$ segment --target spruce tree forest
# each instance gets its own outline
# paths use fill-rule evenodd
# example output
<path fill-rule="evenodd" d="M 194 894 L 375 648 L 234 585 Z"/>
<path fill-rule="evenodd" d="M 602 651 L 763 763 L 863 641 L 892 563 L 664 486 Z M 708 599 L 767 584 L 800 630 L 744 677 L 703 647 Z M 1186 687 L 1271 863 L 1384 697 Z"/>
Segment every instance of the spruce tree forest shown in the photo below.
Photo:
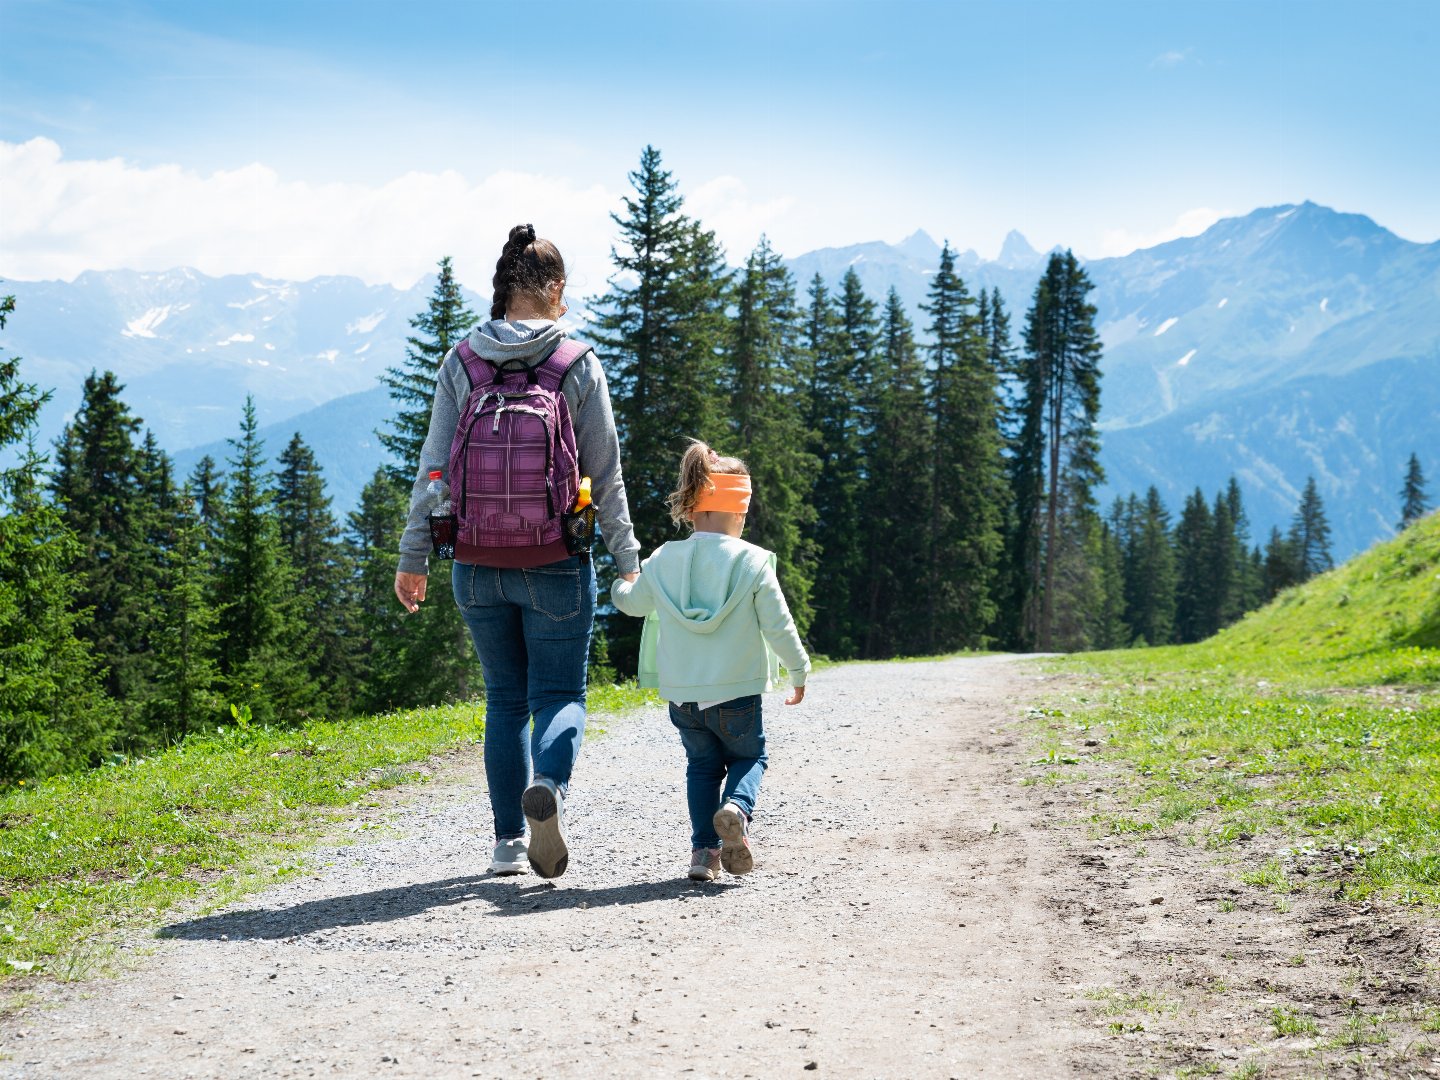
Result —
<path fill-rule="evenodd" d="M 1101 350 L 1086 271 L 1071 252 L 1053 253 L 1019 322 L 996 291 L 970 291 L 945 246 L 921 310 L 908 312 L 896 294 L 867 296 L 853 270 L 837 281 L 796 282 L 765 238 L 736 266 L 685 205 L 657 150 L 646 147 L 618 213 L 613 278 L 590 333 L 609 377 L 633 522 L 644 553 L 676 535 L 664 505 L 687 437 L 747 460 L 756 488 L 746 538 L 773 551 L 792 611 L 811 652 L 834 659 L 912 656 L 981 648 L 1064 651 L 1196 642 L 1330 565 L 1329 524 L 1312 478 L 1287 531 L 1252 537 L 1238 483 L 1212 493 L 1196 489 L 1174 513 L 1153 489 L 1097 505 Z M 360 715 L 480 696 L 483 680 L 445 582 L 449 564 L 433 564 L 429 601 L 407 616 L 391 592 L 398 545 L 440 362 L 477 319 L 444 257 L 427 308 L 412 317 L 408 349 L 384 377 L 396 411 L 380 438 L 390 458 L 343 519 L 334 512 L 320 464 L 298 434 L 283 448 L 261 443 L 253 401 L 246 402 L 228 454 L 179 477 L 110 371 L 91 372 L 79 410 L 53 447 L 34 444 L 33 419 L 50 394 L 22 379 L 21 358 L 0 357 L 0 501 L 0 783 L 63 772 L 143 753 L 221 725 L 292 724 L 307 717 Z M 641 623 L 604 609 L 605 559 L 601 552 L 602 607 L 592 651 L 592 679 L 612 679 L 633 671 Z M 1429 510 L 1420 463 L 1412 454 L 1400 493 L 1401 528 Z M 5 298 L 0 323 L 25 315 Z"/>

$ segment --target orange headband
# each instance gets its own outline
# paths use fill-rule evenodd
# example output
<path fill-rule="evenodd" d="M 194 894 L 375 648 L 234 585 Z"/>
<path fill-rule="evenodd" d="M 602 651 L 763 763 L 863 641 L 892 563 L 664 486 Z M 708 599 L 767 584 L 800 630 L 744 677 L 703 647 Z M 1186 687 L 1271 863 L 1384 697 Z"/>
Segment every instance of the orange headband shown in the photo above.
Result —
<path fill-rule="evenodd" d="M 748 512 L 752 489 L 750 476 L 741 474 L 711 474 L 709 478 L 712 490 L 700 495 L 692 512 L 716 511 L 743 514 Z"/>

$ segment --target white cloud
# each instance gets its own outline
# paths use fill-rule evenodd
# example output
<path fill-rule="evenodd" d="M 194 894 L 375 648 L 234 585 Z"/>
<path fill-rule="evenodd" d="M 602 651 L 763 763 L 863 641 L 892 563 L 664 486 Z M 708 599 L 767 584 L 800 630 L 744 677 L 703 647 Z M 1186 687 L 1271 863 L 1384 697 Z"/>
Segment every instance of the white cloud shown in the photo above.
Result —
<path fill-rule="evenodd" d="M 764 200 L 753 200 L 746 184 L 738 178 L 726 175 L 715 178 L 686 193 L 684 211 L 701 222 L 705 227 L 714 231 L 725 248 L 728 261 L 733 265 L 740 264 L 757 243 L 762 233 L 773 232 L 776 225 L 782 221 L 795 205 L 795 199 L 785 196 Z"/>
<path fill-rule="evenodd" d="M 1171 225 L 1152 232 L 1138 232 L 1123 228 L 1104 229 L 1101 233 L 1099 257 L 1110 257 L 1126 255 L 1136 250 L 1150 247 L 1179 238 L 1198 235 L 1223 218 L 1232 215 L 1232 211 L 1200 207 L 1182 212 Z"/>
<path fill-rule="evenodd" d="M 1193 50 L 1186 49 L 1184 50 L 1168 50 L 1156 56 L 1150 63 L 1150 68 L 1171 68 L 1179 66 L 1191 58 Z"/>
<path fill-rule="evenodd" d="M 598 185 L 581 187 L 563 177 L 505 171 L 475 181 L 454 171 L 405 173 L 380 185 L 287 181 L 262 163 L 205 175 L 173 165 L 142 167 L 121 160 L 65 160 L 60 145 L 39 137 L 25 143 L 0 142 L 0 276 L 19 279 L 72 278 L 82 271 L 121 268 L 158 270 L 186 264 L 209 274 L 253 273 L 293 280 L 340 273 L 406 288 L 431 271 L 441 255 L 453 255 L 459 279 L 484 295 L 507 230 L 516 222 L 530 222 L 559 245 L 569 264 L 572 292 L 578 295 L 603 289 L 613 228 L 609 215 L 619 204 L 618 195 Z"/>

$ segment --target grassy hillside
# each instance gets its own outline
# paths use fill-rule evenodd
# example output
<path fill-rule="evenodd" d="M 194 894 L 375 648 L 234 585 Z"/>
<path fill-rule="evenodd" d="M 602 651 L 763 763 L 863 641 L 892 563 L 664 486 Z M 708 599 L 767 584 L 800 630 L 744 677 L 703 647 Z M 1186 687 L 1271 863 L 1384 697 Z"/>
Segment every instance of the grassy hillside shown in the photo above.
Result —
<path fill-rule="evenodd" d="M 1083 777 L 1072 748 L 1087 736 L 1101 743 L 1101 756 L 1124 766 L 1125 782 L 1117 797 L 1094 800 L 1092 825 L 1114 835 L 1161 835 L 1232 852 L 1250 884 L 1282 893 L 1305 887 L 1337 888 L 1352 899 L 1376 894 L 1406 902 L 1440 904 L 1440 515 L 1432 515 L 1404 533 L 1282 597 L 1201 645 L 1072 657 L 1059 666 L 1091 677 L 1094 693 L 1051 717 L 1052 761 L 1076 763 L 1052 770 L 1046 779 L 1060 784 Z"/>

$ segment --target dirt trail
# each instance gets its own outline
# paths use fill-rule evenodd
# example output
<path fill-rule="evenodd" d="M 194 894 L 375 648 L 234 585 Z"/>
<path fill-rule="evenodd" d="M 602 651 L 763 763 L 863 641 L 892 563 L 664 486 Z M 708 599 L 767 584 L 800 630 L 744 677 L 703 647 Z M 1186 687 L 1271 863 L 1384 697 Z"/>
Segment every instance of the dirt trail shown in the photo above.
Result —
<path fill-rule="evenodd" d="M 410 792 L 385 814 L 393 830 L 378 839 L 314 852 L 313 871 L 218 914 L 172 921 L 152 954 L 122 978 L 62 988 L 4 1022 L 0 1077 L 219 1077 L 274 1076 L 496 1077 L 697 1076 L 1011 1077 L 1160 1075 L 1191 1066 L 1229 1070 L 1274 1052 L 1262 1029 L 1266 990 L 1217 998 L 1206 981 L 1223 968 L 1236 985 L 1266 982 L 1313 933 L 1301 918 L 1267 920 L 1262 911 L 1216 927 L 1205 903 L 1232 882 L 1189 847 L 1141 858 L 1075 827 L 1079 804 L 1020 781 L 1034 775 L 1023 733 L 1024 706 L 1048 688 L 1033 665 L 1000 657 L 836 668 L 817 673 L 802 707 L 766 700 L 771 759 L 754 830 L 759 863 L 753 876 L 700 886 L 682 879 L 688 850 L 681 749 L 661 709 L 615 719 L 583 752 L 569 806 L 572 867 L 557 883 L 488 877 L 488 809 L 477 757 L 458 778 Z M 1114 1009 L 1113 990 L 1175 1001 L 1140 1018 Z M 1424 953 L 1423 927 L 1406 926 L 1403 964 Z M 1425 1075 L 1429 1060 L 1411 1056 L 1411 1073 Z"/>

